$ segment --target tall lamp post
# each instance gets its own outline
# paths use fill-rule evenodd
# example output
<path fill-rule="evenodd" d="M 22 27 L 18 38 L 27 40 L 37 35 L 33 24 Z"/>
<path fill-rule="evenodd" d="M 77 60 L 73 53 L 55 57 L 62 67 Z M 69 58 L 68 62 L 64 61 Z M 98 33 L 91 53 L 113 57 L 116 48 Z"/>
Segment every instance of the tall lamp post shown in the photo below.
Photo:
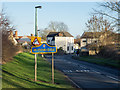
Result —
<path fill-rule="evenodd" d="M 37 30 L 37 8 L 42 8 L 42 6 L 36 6 L 35 9 L 35 36 L 37 36 L 38 35 Z"/>
<path fill-rule="evenodd" d="M 43 8 L 40 6 L 36 6 L 35 9 L 35 36 L 38 36 L 37 29 L 37 8 Z M 35 53 L 35 81 L 37 81 L 37 55 Z"/>

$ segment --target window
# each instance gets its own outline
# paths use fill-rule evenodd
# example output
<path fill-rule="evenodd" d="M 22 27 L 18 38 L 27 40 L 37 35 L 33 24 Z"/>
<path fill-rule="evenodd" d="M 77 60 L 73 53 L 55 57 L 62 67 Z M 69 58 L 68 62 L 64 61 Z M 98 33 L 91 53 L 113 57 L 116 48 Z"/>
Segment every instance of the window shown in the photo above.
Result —
<path fill-rule="evenodd" d="M 93 41 L 96 43 L 97 43 L 97 41 Z"/>
<path fill-rule="evenodd" d="M 86 40 L 83 40 L 83 42 L 86 42 Z"/>
<path fill-rule="evenodd" d="M 67 51 L 69 51 L 69 46 L 67 46 Z"/>
<path fill-rule="evenodd" d="M 50 41 L 51 40 L 48 40 L 48 44 Z"/>
<path fill-rule="evenodd" d="M 72 49 L 73 51 L 73 47 L 72 45 Z"/>

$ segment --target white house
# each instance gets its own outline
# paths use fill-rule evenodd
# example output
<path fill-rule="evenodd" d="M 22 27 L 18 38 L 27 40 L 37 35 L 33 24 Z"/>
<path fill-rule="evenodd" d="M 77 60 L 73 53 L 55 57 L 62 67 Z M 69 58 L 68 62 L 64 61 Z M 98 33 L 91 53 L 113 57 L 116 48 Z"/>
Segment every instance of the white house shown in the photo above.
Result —
<path fill-rule="evenodd" d="M 70 33 L 66 32 L 50 32 L 47 36 L 47 44 L 50 45 L 55 46 L 53 45 L 57 46 L 58 50 L 60 47 L 67 53 L 74 53 L 74 38 Z"/>

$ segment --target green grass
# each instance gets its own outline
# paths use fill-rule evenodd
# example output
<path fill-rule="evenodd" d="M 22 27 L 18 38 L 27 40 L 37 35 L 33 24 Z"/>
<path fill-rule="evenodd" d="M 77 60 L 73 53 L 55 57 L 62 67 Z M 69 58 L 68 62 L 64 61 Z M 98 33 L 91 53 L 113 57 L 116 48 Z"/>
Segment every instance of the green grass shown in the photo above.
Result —
<path fill-rule="evenodd" d="M 33 55 L 29 53 L 21 53 L 16 56 L 15 56 L 13 61 L 9 62 L 8 63 L 3 65 L 2 68 L 3 72 L 2 73 L 2 88 L 50 88 L 54 89 L 59 88 L 73 88 L 70 82 L 68 81 L 67 80 L 64 74 L 59 71 L 55 70 L 55 84 L 52 84 L 51 75 L 51 65 L 49 63 L 39 56 L 38 58 L 37 77 L 38 81 L 35 82 L 34 79 L 34 55 Z"/>
<path fill-rule="evenodd" d="M 106 66 L 114 68 L 120 69 L 120 60 L 114 60 L 110 58 L 104 58 L 96 56 L 81 56 L 79 57 L 73 56 L 73 58 L 78 60 L 85 61 L 90 63 L 94 63 L 100 65 Z"/>

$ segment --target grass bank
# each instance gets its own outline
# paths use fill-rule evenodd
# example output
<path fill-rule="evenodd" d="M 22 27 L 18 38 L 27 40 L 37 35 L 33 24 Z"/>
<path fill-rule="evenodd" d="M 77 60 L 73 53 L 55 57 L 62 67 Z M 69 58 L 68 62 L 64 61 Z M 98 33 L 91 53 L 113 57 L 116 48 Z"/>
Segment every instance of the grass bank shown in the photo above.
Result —
<path fill-rule="evenodd" d="M 76 57 L 78 56 L 73 56 L 73 58 L 78 60 L 85 61 L 87 62 L 96 64 L 110 67 L 118 69 L 120 69 L 120 60 L 114 60 L 110 58 L 104 58 L 96 56 L 82 56 Z"/>
<path fill-rule="evenodd" d="M 9 62 L 8 63 L 3 65 L 2 68 L 2 86 L 3 90 L 5 89 L 3 88 L 50 88 L 54 89 L 59 88 L 73 88 L 70 82 L 69 83 L 63 73 L 59 72 L 60 71 L 55 70 L 55 84 L 52 84 L 51 77 L 51 65 L 49 63 L 39 56 L 38 59 L 37 76 L 38 81 L 35 82 L 34 79 L 34 55 L 33 55 L 29 53 L 21 53 L 16 56 L 15 56 L 13 61 Z"/>

